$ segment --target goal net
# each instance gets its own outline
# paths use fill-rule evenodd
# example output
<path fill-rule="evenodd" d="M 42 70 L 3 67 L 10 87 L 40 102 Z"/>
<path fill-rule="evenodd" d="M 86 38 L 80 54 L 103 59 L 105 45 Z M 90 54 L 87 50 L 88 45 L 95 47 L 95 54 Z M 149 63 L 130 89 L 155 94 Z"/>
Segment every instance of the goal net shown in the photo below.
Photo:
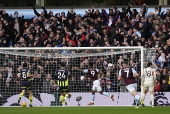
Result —
<path fill-rule="evenodd" d="M 152 53 L 148 51 L 144 51 L 142 47 L 83 47 L 51 48 L 47 48 L 0 48 L 0 106 L 18 106 L 17 102 L 21 91 L 20 86 L 20 81 L 17 77 L 19 71 L 22 67 L 23 62 L 27 62 L 30 73 L 34 75 L 32 79 L 33 101 L 33 106 L 61 106 L 59 99 L 60 94 L 58 91 L 58 86 L 56 82 L 52 80 L 55 72 L 60 66 L 61 62 L 65 62 L 68 70 L 71 74 L 71 78 L 69 80 L 69 89 L 71 96 L 68 100 L 68 106 L 78 106 L 76 105 L 86 106 L 91 100 L 91 94 L 92 82 L 87 74 L 72 69 L 73 67 L 77 67 L 83 69 L 88 69 L 88 62 L 93 62 L 97 68 L 103 72 L 104 76 L 101 80 L 101 86 L 103 91 L 115 95 L 115 100 L 113 103 L 110 98 L 102 95 L 96 92 L 95 106 L 131 106 L 134 100 L 132 96 L 127 91 L 124 83 L 117 80 L 118 73 L 124 61 L 128 62 L 131 67 L 132 67 L 140 74 L 144 64 L 151 59 Z M 25 102 L 29 105 L 28 92 L 22 97 L 21 102 Z M 138 90 L 140 93 L 140 80 L 136 78 L 138 85 Z M 77 99 L 81 97 L 83 99 Z"/>

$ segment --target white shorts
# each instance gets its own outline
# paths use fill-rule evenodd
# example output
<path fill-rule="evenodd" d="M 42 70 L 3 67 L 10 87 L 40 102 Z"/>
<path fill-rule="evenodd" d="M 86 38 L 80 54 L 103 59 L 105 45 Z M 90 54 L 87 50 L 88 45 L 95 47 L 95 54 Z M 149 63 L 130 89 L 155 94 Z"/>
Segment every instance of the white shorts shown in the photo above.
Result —
<path fill-rule="evenodd" d="M 137 83 L 133 83 L 135 84 L 130 84 L 126 86 L 127 89 L 131 94 L 133 90 L 137 90 Z"/>
<path fill-rule="evenodd" d="M 148 91 L 154 91 L 154 82 L 152 81 L 145 81 L 143 86 L 143 90 L 144 89 Z"/>
<path fill-rule="evenodd" d="M 100 81 L 99 80 L 95 80 L 93 83 L 93 85 L 92 90 L 95 91 L 100 92 L 102 89 L 100 85 Z"/>

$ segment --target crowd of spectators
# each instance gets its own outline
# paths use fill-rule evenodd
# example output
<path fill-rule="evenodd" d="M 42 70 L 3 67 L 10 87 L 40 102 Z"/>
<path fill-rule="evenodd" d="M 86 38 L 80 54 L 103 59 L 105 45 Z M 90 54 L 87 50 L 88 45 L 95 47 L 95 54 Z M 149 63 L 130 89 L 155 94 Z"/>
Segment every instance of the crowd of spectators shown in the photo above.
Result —
<path fill-rule="evenodd" d="M 157 84 L 154 91 L 170 91 L 170 10 L 161 11 L 161 6 L 156 7 L 154 12 L 148 12 L 148 6 L 144 3 L 140 10 L 133 9 L 131 4 L 127 8 L 123 7 L 121 11 L 116 7 L 110 8 L 108 13 L 103 7 L 101 11 L 93 7 L 85 12 L 84 16 L 75 13 L 73 8 L 71 8 L 66 15 L 65 12 L 60 12 L 55 14 L 50 10 L 49 12 L 42 6 L 43 11 L 39 14 L 33 6 L 33 11 L 36 15 L 28 20 L 24 20 L 24 14 L 22 17 L 18 17 L 18 12 L 14 12 L 14 14 L 9 14 L 4 10 L 0 10 L 0 47 L 89 47 L 134 46 L 142 46 L 146 48 L 151 48 L 155 50 L 155 53 L 151 60 L 154 64 L 157 71 Z M 115 72 L 120 68 L 122 63 L 125 59 L 129 59 L 129 64 L 140 72 L 140 64 L 139 53 L 129 53 L 126 58 L 122 54 L 104 57 L 105 56 L 94 58 L 86 57 L 82 57 L 75 60 L 75 58 L 67 59 L 60 59 L 48 58 L 44 59 L 40 57 L 27 57 L 0 53 L 0 63 L 1 61 L 0 70 L 0 89 L 1 94 L 11 90 L 7 89 L 10 87 L 15 88 L 19 87 L 19 81 L 17 78 L 17 73 L 21 67 L 22 62 L 26 61 L 29 63 L 29 67 L 34 75 L 33 84 L 33 88 L 42 92 L 48 92 L 57 91 L 57 85 L 51 80 L 54 71 L 58 68 L 61 61 L 66 61 L 70 69 L 75 65 L 79 65 L 76 67 L 87 68 L 88 61 L 92 60 L 96 62 L 96 66 L 105 72 L 106 78 L 102 81 L 104 90 L 112 92 L 118 91 L 117 75 Z M 90 91 L 91 87 L 91 83 L 88 77 L 81 80 L 78 77 L 85 75 L 77 71 L 71 71 L 72 77 L 70 80 L 70 90 L 75 92 Z M 60 53 L 78 53 L 74 50 L 69 52 L 57 52 Z M 81 53 L 91 53 L 89 51 L 84 51 Z M 15 93 L 20 90 L 15 89 Z M 140 86 L 139 84 L 138 90 L 140 90 Z M 108 64 L 112 62 L 112 65 Z"/>

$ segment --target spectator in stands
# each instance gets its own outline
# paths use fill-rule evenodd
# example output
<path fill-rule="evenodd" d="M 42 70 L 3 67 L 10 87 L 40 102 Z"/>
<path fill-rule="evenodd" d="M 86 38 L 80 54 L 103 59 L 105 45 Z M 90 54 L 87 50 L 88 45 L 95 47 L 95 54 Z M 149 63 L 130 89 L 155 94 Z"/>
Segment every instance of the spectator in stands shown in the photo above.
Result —
<path fill-rule="evenodd" d="M 155 87 L 155 92 L 157 92 L 161 90 L 161 75 L 160 70 L 158 70 L 156 71 L 157 81 Z"/>
<path fill-rule="evenodd" d="M 46 88 L 44 86 L 46 85 L 42 85 L 46 83 L 43 83 L 43 80 L 44 76 L 43 78 L 42 74 L 38 74 L 38 71 L 37 74 L 36 73 L 33 79 L 32 83 L 35 83 L 33 85 L 33 89 L 37 90 L 38 91 L 44 91 L 42 90 Z M 43 89 L 43 87 L 44 87 L 44 88 Z M 46 91 L 46 90 L 45 89 L 45 91 Z"/>
<path fill-rule="evenodd" d="M 137 31 L 137 29 L 135 28 L 133 28 L 133 36 L 137 36 L 138 37 L 134 39 L 138 40 L 141 40 L 141 32 Z"/>
<path fill-rule="evenodd" d="M 169 52 L 167 57 L 166 57 L 167 69 L 169 69 L 170 67 L 170 54 Z"/>
<path fill-rule="evenodd" d="M 48 15 L 46 9 L 43 7 L 42 6 L 43 12 L 42 10 L 40 15 L 36 10 L 34 6 L 33 8 L 34 12 L 37 17 L 41 17 L 40 16 L 44 19 L 48 17 Z"/>
<path fill-rule="evenodd" d="M 0 93 L 4 92 L 3 91 L 3 88 L 6 82 L 5 77 L 4 79 L 3 74 L 0 73 Z M 2 72 L 2 69 L 1 70 Z"/>
<path fill-rule="evenodd" d="M 67 14 L 67 20 L 74 20 L 76 16 L 76 12 L 75 14 L 73 7 L 72 9 L 71 7 Z"/>
<path fill-rule="evenodd" d="M 118 9 L 114 9 L 116 10 L 116 15 L 115 16 L 112 14 L 107 14 L 107 12 L 103 9 L 102 8 L 103 12 L 102 10 L 104 16 L 105 16 L 107 20 L 105 25 L 109 27 L 115 26 L 115 24 L 119 16 L 119 10 Z M 113 16 L 114 16 L 114 17 L 113 18 Z"/>
<path fill-rule="evenodd" d="M 169 92 L 170 90 L 170 86 L 167 82 L 166 79 L 162 79 L 161 90 L 161 91 L 165 92 Z"/>
<path fill-rule="evenodd" d="M 2 20 L 6 20 L 9 24 L 10 20 L 10 17 L 8 13 L 7 14 L 5 10 L 1 10 L 0 13 L 2 19 L 0 20 L 4 19 Z"/>
<path fill-rule="evenodd" d="M 167 81 L 170 86 L 170 69 L 167 74 L 167 79 L 168 77 Z"/>
<path fill-rule="evenodd" d="M 11 17 L 10 18 L 12 19 L 11 22 L 14 23 L 16 19 L 17 19 L 20 24 L 21 24 L 21 23 L 24 18 L 24 14 L 22 14 L 22 17 L 17 16 L 20 14 L 17 12 L 18 11 L 14 12 L 14 16 L 13 18 L 11 13 L 10 15 Z"/>
<path fill-rule="evenodd" d="M 43 87 L 43 90 L 42 88 L 43 92 L 50 93 L 52 90 L 53 92 L 53 89 L 57 87 L 57 86 L 53 80 L 52 79 L 51 74 L 47 74 L 44 80 L 43 81 L 43 85 L 42 83 Z"/>
<path fill-rule="evenodd" d="M 166 62 L 165 58 L 165 54 L 163 53 L 161 53 L 161 54 L 158 59 L 158 60 L 161 64 L 161 66 L 159 67 L 163 68 L 165 62 Z"/>

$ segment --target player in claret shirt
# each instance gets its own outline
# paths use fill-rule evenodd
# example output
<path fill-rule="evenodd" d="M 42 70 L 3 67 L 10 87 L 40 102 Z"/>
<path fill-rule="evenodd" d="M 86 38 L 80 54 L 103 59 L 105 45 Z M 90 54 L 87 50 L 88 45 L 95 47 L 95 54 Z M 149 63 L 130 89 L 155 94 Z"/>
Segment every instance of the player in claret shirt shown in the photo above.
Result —
<path fill-rule="evenodd" d="M 100 84 L 100 77 L 97 77 L 102 75 L 101 71 L 99 71 L 99 69 L 93 67 L 93 63 L 91 61 L 88 66 L 88 69 L 82 70 L 76 67 L 73 68 L 76 70 L 78 70 L 85 73 L 88 73 L 88 75 L 93 82 L 92 91 L 92 100 L 89 104 L 88 102 L 88 105 L 94 105 L 95 95 L 95 93 L 96 91 L 103 95 L 104 95 L 111 98 L 113 102 L 114 100 L 114 95 L 108 94 L 110 93 L 103 92 L 101 87 Z"/>
<path fill-rule="evenodd" d="M 136 106 L 135 108 L 139 108 L 138 106 L 140 102 L 140 98 L 136 91 L 137 89 L 137 83 L 135 78 L 139 76 L 139 75 L 134 69 L 129 67 L 128 63 L 124 62 L 123 64 L 123 68 L 121 69 L 120 69 L 119 73 L 118 80 L 124 80 L 124 81 L 126 85 L 127 90 L 133 95 L 135 100 Z"/>

